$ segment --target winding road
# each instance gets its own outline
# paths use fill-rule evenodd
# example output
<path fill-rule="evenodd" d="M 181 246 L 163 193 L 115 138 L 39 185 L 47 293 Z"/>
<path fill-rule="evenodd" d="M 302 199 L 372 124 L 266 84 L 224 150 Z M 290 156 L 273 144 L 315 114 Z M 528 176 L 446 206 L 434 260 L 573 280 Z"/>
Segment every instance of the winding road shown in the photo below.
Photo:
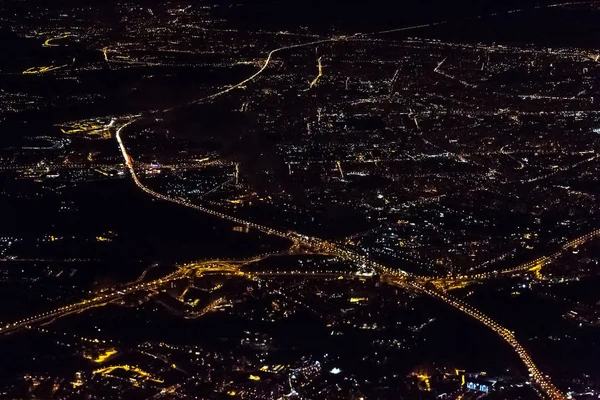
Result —
<path fill-rule="evenodd" d="M 116 131 L 115 136 L 125 163 L 136 186 L 147 194 L 155 198 L 197 210 L 221 219 L 250 227 L 270 235 L 275 235 L 288 239 L 295 245 L 300 245 L 312 251 L 331 255 L 369 267 L 381 275 L 383 280 L 392 285 L 410 288 L 440 300 L 485 325 L 507 343 L 519 357 L 529 372 L 532 381 L 552 400 L 566 400 L 566 396 L 553 385 L 549 377 L 541 372 L 525 349 L 517 340 L 514 333 L 481 312 L 460 300 L 435 288 L 422 278 L 403 271 L 390 268 L 353 251 L 326 240 L 290 231 L 283 231 L 250 221 L 178 198 L 166 196 L 151 189 L 143 184 L 136 174 L 133 158 L 128 154 L 123 138 L 124 130 L 142 118 L 141 114 L 129 117 Z M 98 294 L 91 298 L 0 326 L 0 335 L 26 327 L 76 312 L 106 304 L 136 291 L 156 289 L 173 280 L 185 278 L 186 274 L 180 272 L 146 283 L 137 283 L 117 290 L 113 289 Z M 280 47 L 270 51 L 259 70 L 240 82 L 217 92 L 194 101 L 189 104 L 200 104 L 226 94 L 256 80 L 267 70 L 277 53 L 293 49 L 351 40 L 362 40 L 375 35 L 414 30 L 444 24 L 448 21 L 440 21 L 431 23 L 365 34 L 359 33 L 347 36 L 340 36 L 298 44 Z M 506 273 L 524 272 L 554 257 L 550 255 L 525 264 Z M 587 240 L 600 234 L 600 230 L 596 230 L 584 238 Z M 562 3 L 548 6 L 556 7 L 573 3 Z M 154 110 L 165 112 L 177 108 L 174 107 L 162 110 Z M 573 243 L 565 245 L 569 247 L 578 243 L 578 238 Z M 507 13 L 519 12 L 524 10 L 512 10 Z M 319 59 L 319 78 L 321 72 Z"/>
<path fill-rule="evenodd" d="M 294 243 L 298 243 L 314 251 L 325 252 L 343 259 L 350 260 L 364 265 L 373 269 L 383 276 L 388 283 L 393 285 L 412 288 L 440 300 L 480 322 L 496 333 L 502 340 L 508 344 L 519 357 L 529 372 L 532 381 L 552 400 L 567 400 L 566 396 L 552 384 L 550 378 L 541 372 L 525 349 L 517 340 L 514 333 L 479 311 L 456 298 L 450 295 L 428 287 L 423 279 L 400 270 L 393 270 L 379 263 L 336 244 L 315 237 L 311 237 L 290 231 L 286 232 L 249 221 L 178 198 L 169 197 L 150 189 L 141 182 L 136 173 L 132 157 L 128 153 L 122 137 L 124 129 L 131 125 L 141 117 L 137 117 L 126 122 L 117 129 L 115 136 L 124 160 L 136 185 L 146 193 L 156 198 L 191 208 L 222 219 L 251 227 L 265 233 L 290 239 Z M 281 47 L 270 51 L 261 68 L 254 74 L 242 81 L 218 92 L 192 102 L 196 104 L 219 97 L 255 80 L 267 69 L 276 53 L 286 50 L 351 39 L 366 36 L 362 34 L 357 34 L 350 36 L 346 36 Z M 428 24 L 412 27 L 416 29 L 432 25 Z M 400 30 L 411 30 L 410 26 Z"/>

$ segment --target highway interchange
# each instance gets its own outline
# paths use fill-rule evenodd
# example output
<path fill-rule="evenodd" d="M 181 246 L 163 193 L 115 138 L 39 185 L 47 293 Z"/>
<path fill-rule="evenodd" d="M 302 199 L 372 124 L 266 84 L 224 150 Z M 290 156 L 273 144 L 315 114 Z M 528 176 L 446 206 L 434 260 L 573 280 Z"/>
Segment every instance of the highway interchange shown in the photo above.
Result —
<path fill-rule="evenodd" d="M 314 237 L 310 237 L 291 231 L 284 232 L 195 204 L 183 199 L 170 197 L 156 192 L 144 185 L 137 176 L 132 158 L 128 153 L 122 138 L 122 133 L 125 128 L 135 122 L 137 117 L 126 122 L 117 129 L 115 136 L 124 159 L 136 186 L 153 197 L 198 210 L 213 216 L 252 228 L 265 233 L 289 239 L 294 243 L 312 251 L 328 253 L 341 259 L 348 260 L 372 269 L 382 276 L 384 281 L 394 285 L 412 288 L 438 299 L 479 321 L 492 330 L 516 352 L 528 370 L 532 381 L 537 384 L 550 399 L 566 399 L 566 396 L 553 385 L 549 377 L 543 374 L 535 364 L 531 357 L 515 337 L 514 333 L 499 324 L 484 314 L 444 291 L 438 289 L 439 285 L 433 285 L 436 289 L 432 289 L 425 279 L 397 269 L 391 269 L 377 262 L 334 243 Z M 487 274 L 477 274 L 459 277 L 462 281 L 468 281 L 488 279 L 501 275 L 512 275 L 540 268 L 549 263 L 563 250 L 576 246 L 599 235 L 600 228 L 565 244 L 561 250 L 546 257 L 541 257 L 517 267 Z M 286 50 L 329 42 L 352 39 L 364 35 L 356 34 L 351 36 L 335 37 L 331 39 L 315 41 L 303 44 L 281 47 L 271 51 L 260 69 L 248 78 L 221 91 L 197 101 L 199 103 L 221 96 L 254 80 L 266 70 L 276 53 Z M 423 26 L 407 27 L 407 29 L 417 29 Z M 321 65 L 319 61 L 319 77 L 322 73 Z"/>
<path fill-rule="evenodd" d="M 537 385 L 549 399 L 562 400 L 568 398 L 553 385 L 550 378 L 540 371 L 527 351 L 516 339 L 515 333 L 464 302 L 448 293 L 447 289 L 473 282 L 505 276 L 512 276 L 537 270 L 554 261 L 563 251 L 577 246 L 600 235 L 600 229 L 595 230 L 564 244 L 557 252 L 534 259 L 519 266 L 488 273 L 478 273 L 445 279 L 433 279 L 417 276 L 401 270 L 390 268 L 333 242 L 291 231 L 283 231 L 250 221 L 179 198 L 167 196 L 157 192 L 144 185 L 136 173 L 134 160 L 128 153 L 123 138 L 124 130 L 142 118 L 139 114 L 119 121 L 120 125 L 115 132 L 115 137 L 126 166 L 136 186 L 147 194 L 157 199 L 181 205 L 267 234 L 281 237 L 290 240 L 293 248 L 301 248 L 310 253 L 326 254 L 364 266 L 381 276 L 382 281 L 392 285 L 415 290 L 440 300 L 483 324 L 498 335 L 519 357 L 529 372 L 531 381 Z M 42 313 L 0 325 L 0 335 L 9 333 L 41 323 L 46 323 L 60 317 L 108 304 L 136 292 L 157 290 L 174 281 L 208 273 L 218 273 L 238 275 L 249 279 L 264 278 L 275 278 L 279 276 L 303 276 L 296 272 L 282 273 L 278 272 L 250 273 L 242 271 L 240 267 L 250 262 L 227 262 L 214 260 L 180 267 L 177 271 L 158 279 L 147 282 L 137 282 L 122 287 L 107 289 L 89 298 Z M 268 68 L 277 53 L 287 50 L 346 40 L 359 40 L 363 36 L 416 29 L 444 23 L 444 21 L 389 31 L 337 37 L 277 48 L 269 52 L 260 69 L 252 75 L 240 82 L 215 93 L 192 102 L 198 104 L 207 102 L 241 87 L 255 80 Z M 316 275 L 320 277 L 339 276 L 341 273 L 314 272 L 305 275 Z M 311 84 L 311 88 L 322 75 L 321 59 L 318 63 L 318 75 Z M 253 260 L 263 259 L 259 257 Z"/>

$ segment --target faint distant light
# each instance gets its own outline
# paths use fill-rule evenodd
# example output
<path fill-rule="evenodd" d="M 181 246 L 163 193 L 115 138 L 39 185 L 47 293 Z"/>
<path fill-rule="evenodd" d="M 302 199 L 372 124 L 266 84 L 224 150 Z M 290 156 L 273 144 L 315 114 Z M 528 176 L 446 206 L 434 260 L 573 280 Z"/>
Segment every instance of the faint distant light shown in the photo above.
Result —
<path fill-rule="evenodd" d="M 333 368 L 330 372 L 330 373 L 338 375 L 336 374 L 339 374 L 341 371 L 341 369 L 337 368 Z"/>
<path fill-rule="evenodd" d="M 378 194 L 377 198 L 381 199 L 385 197 L 381 194 Z"/>

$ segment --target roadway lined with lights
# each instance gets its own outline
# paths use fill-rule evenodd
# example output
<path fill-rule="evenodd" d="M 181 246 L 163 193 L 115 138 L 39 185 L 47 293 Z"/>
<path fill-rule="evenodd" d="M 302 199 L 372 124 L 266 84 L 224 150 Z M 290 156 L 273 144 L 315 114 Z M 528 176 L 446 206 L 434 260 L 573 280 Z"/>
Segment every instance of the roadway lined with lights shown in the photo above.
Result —
<path fill-rule="evenodd" d="M 501 325 L 473 307 L 452 296 L 435 290 L 431 290 L 415 282 L 411 282 L 410 285 L 421 291 L 450 305 L 460 311 L 470 316 L 483 324 L 493 331 L 504 341 L 512 347 L 528 370 L 531 378 L 552 400 L 566 400 L 565 395 L 553 385 L 548 376 L 543 374 L 537 367 L 531 357 L 523 347 L 517 340 L 514 333 Z M 396 285 L 396 283 L 392 278 L 392 284 Z"/>
<path fill-rule="evenodd" d="M 538 271 L 545 266 L 551 263 L 565 251 L 571 248 L 576 247 L 600 236 L 600 228 L 585 234 L 561 245 L 560 249 L 549 255 L 545 256 L 541 256 L 535 259 L 514 267 L 497 271 L 467 275 L 461 275 L 454 278 L 445 278 L 432 280 L 432 283 L 443 286 L 448 284 L 467 283 L 475 281 L 479 281 L 496 278 L 502 276 L 510 276 L 531 271 Z"/>
<path fill-rule="evenodd" d="M 232 266 L 225 262 L 219 261 L 208 261 L 203 263 L 190 264 L 182 267 L 176 271 L 161 278 L 144 283 L 136 283 L 117 288 L 112 288 L 101 291 L 91 298 L 60 307 L 52 310 L 15 321 L 11 323 L 0 324 L 0 335 L 5 334 L 33 325 L 45 322 L 77 312 L 104 305 L 112 302 L 127 295 L 142 291 L 156 290 L 173 281 L 189 278 L 192 274 L 201 275 L 206 272 L 220 271 L 226 273 L 233 272 L 242 275 L 245 273 L 239 272 L 239 267 Z"/>
<path fill-rule="evenodd" d="M 317 61 L 318 65 L 318 74 L 313 80 L 310 84 L 310 88 L 314 87 L 322 76 L 323 76 L 322 65 L 322 57 L 319 57 Z"/>
<path fill-rule="evenodd" d="M 128 154 L 121 136 L 123 129 L 135 122 L 137 118 L 124 124 L 117 129 L 115 136 L 128 169 L 136 186 L 146 193 L 156 198 L 197 210 L 222 219 L 252 228 L 264 233 L 281 237 L 302 245 L 315 252 L 324 252 L 328 254 L 334 255 L 340 258 L 356 262 L 379 271 L 387 271 L 386 267 L 359 254 L 346 248 L 342 248 L 331 242 L 314 237 L 310 237 L 291 231 L 282 231 L 253 222 L 196 204 L 181 198 L 170 197 L 157 192 L 147 187 L 141 182 L 136 173 L 132 157 Z M 404 276 L 409 277 L 408 273 L 404 271 L 400 271 Z"/>
<path fill-rule="evenodd" d="M 200 263 L 194 263 L 183 266 L 176 271 L 162 278 L 145 283 L 137 283 L 118 289 L 109 289 L 99 293 L 95 297 L 65 306 L 43 313 L 0 326 L 0 334 L 6 334 L 27 327 L 95 307 L 108 304 L 120 298 L 135 292 L 157 290 L 171 282 L 196 276 L 202 276 L 207 273 L 218 273 L 241 276 L 249 279 L 285 277 L 330 277 L 334 279 L 354 278 L 361 273 L 346 274 L 335 271 L 278 271 L 246 272 L 240 271 L 241 267 L 250 263 L 214 260 Z M 531 357 L 515 337 L 515 334 L 473 307 L 446 293 L 428 288 L 416 279 L 407 279 L 402 272 L 383 267 L 382 281 L 395 286 L 415 289 L 438 299 L 477 320 L 496 333 L 499 337 L 513 348 L 528 370 L 531 378 L 552 400 L 565 400 L 564 396 L 537 367 Z M 252 262 L 257 261 L 255 257 Z"/>
<path fill-rule="evenodd" d="M 35 67 L 31 67 L 23 71 L 22 74 L 26 75 L 31 74 L 40 74 L 60 69 L 65 67 L 69 65 L 67 64 L 63 64 L 65 65 L 55 65 L 45 66 Z"/>
<path fill-rule="evenodd" d="M 299 234 L 291 231 L 285 232 L 252 222 L 195 204 L 183 199 L 163 195 L 145 186 L 136 175 L 132 159 L 127 152 L 121 136 L 122 130 L 139 119 L 139 114 L 117 129 L 116 138 L 126 164 L 136 185 L 146 193 L 156 198 L 198 210 L 222 219 L 251 227 L 265 233 L 286 238 L 296 244 L 300 243 L 310 249 L 324 252 L 371 267 L 381 274 L 391 275 L 390 283 L 400 286 L 408 286 L 441 300 L 481 322 L 500 336 L 518 354 L 530 373 L 532 379 L 552 400 L 562 400 L 567 398 L 551 383 L 549 378 L 541 373 L 529 355 L 516 339 L 513 333 L 474 308 L 447 294 L 429 289 L 420 283 L 420 279 L 404 271 L 392 270 L 366 257 L 327 241 Z M 184 276 L 176 274 L 147 283 L 134 285 L 118 291 L 109 291 L 89 299 L 17 321 L 0 327 L 0 334 L 11 332 L 17 329 L 110 302 L 122 296 L 136 291 L 157 288 L 174 279 L 180 279 Z M 448 21 L 441 21 L 432 23 L 365 34 L 358 33 L 350 36 L 342 36 L 300 44 L 281 47 L 271 51 L 258 71 L 246 79 L 223 90 L 190 103 L 195 104 L 210 100 L 239 88 L 261 75 L 268 67 L 274 55 L 278 52 L 289 49 L 298 48 L 373 35 L 411 30 L 443 24 Z M 546 257 L 532 261 L 532 267 L 537 262 L 545 263 Z M 321 76 L 321 66 L 319 58 L 319 75 L 313 83 Z M 108 52 L 104 48 L 103 52 L 106 60 Z M 550 5 L 555 7 L 572 3 Z M 523 10 L 513 10 L 508 13 L 519 12 Z M 171 108 L 159 111 L 168 111 L 175 108 Z M 528 269 L 524 266 L 519 268 Z"/>
<path fill-rule="evenodd" d="M 114 289 L 102 292 L 91 298 L 57 308 L 56 309 L 18 320 L 14 322 L 0 325 L 0 335 L 8 333 L 36 324 L 62 317 L 66 315 L 109 303 L 128 294 L 143 290 L 150 290 L 157 289 L 167 283 L 176 279 L 183 279 L 183 276 L 173 276 L 169 276 L 153 281 L 142 284 L 135 285 L 120 289 Z"/>
<path fill-rule="evenodd" d="M 217 273 L 229 275 L 236 275 L 249 279 L 283 277 L 310 277 L 353 278 L 357 275 L 335 271 L 265 271 L 247 272 L 241 271 L 242 266 L 273 256 L 271 253 L 267 255 L 246 260 L 233 261 L 217 260 L 212 260 L 199 263 L 193 263 L 182 266 L 177 271 L 158 279 L 144 283 L 134 283 L 124 287 L 107 289 L 97 293 L 94 297 L 67 305 L 9 323 L 0 325 L 0 336 L 17 330 L 53 320 L 70 314 L 105 305 L 126 296 L 137 292 L 157 290 L 174 281 L 186 279 Z"/>
<path fill-rule="evenodd" d="M 360 263 L 373 269 L 381 274 L 388 274 L 394 277 L 393 284 L 401 286 L 408 286 L 441 300 L 484 324 L 510 345 L 519 356 L 529 372 L 532 380 L 553 400 L 566 400 L 565 396 L 553 385 L 548 377 L 542 374 L 533 361 L 531 357 L 519 343 L 512 332 L 490 319 L 482 313 L 453 297 L 426 288 L 419 282 L 419 278 L 401 270 L 393 270 L 362 255 L 324 240 L 299 234 L 291 231 L 285 232 L 252 222 L 195 204 L 183 199 L 168 197 L 149 188 L 140 181 L 135 171 L 132 157 L 128 154 L 121 136 L 123 129 L 135 122 L 139 117 L 129 121 L 118 128 L 115 136 L 124 159 L 136 186 L 148 194 L 156 198 L 198 210 L 210 215 L 226 220 L 251 227 L 265 233 L 289 239 L 294 243 L 300 243 L 312 250 L 325 251 L 340 258 Z M 305 44 L 279 48 L 271 51 L 262 67 L 255 74 L 239 83 L 221 91 L 197 101 L 196 102 L 212 99 L 236 89 L 260 76 L 270 63 L 274 54 L 285 49 L 302 47 L 325 42 L 335 41 L 340 39 L 322 40 Z"/>

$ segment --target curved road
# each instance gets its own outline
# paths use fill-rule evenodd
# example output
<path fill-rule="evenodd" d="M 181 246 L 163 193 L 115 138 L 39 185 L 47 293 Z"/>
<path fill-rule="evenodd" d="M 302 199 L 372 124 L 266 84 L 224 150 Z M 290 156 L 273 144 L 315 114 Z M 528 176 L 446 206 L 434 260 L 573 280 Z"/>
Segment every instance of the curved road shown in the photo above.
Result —
<path fill-rule="evenodd" d="M 116 138 L 125 162 L 136 185 L 146 193 L 156 198 L 198 210 L 216 217 L 240 224 L 244 224 L 265 233 L 280 236 L 319 252 L 324 252 L 371 267 L 387 279 L 388 283 L 399 286 L 410 287 L 443 301 L 482 323 L 492 330 L 516 352 L 529 371 L 532 381 L 536 383 L 551 400 L 565 400 L 566 398 L 537 367 L 527 352 L 518 342 L 513 333 L 479 311 L 456 298 L 436 290 L 427 288 L 421 279 L 404 271 L 392 270 L 359 254 L 327 241 L 293 232 L 284 232 L 198 205 L 182 199 L 165 196 L 145 186 L 137 177 L 132 160 L 127 151 L 121 136 L 124 129 L 139 119 L 138 114 L 117 129 Z M 35 316 L 29 317 L 0 327 L 0 334 L 6 333 L 37 323 L 106 303 L 138 290 L 150 289 L 164 284 L 168 277 L 143 284 L 139 284 L 117 291 L 105 292 L 91 299 L 86 300 Z M 447 23 L 442 21 L 433 23 L 378 32 L 337 37 L 282 47 L 270 51 L 262 66 L 257 72 L 240 82 L 218 92 L 192 102 L 191 104 L 199 103 L 216 98 L 240 87 L 256 79 L 267 69 L 276 53 L 286 50 L 370 36 L 379 34 L 411 30 Z M 562 3 L 548 6 L 553 7 L 571 3 Z M 523 10 L 513 10 L 508 13 L 519 12 Z M 168 111 L 174 108 L 169 108 L 161 111 Z"/>
<path fill-rule="evenodd" d="M 233 222 L 246 225 L 265 233 L 287 238 L 296 243 L 300 243 L 312 250 L 328 252 L 341 258 L 364 264 L 372 268 L 382 275 L 386 274 L 393 277 L 389 282 L 395 285 L 413 288 L 441 300 L 482 323 L 492 330 L 503 340 L 512 347 L 525 365 L 533 382 L 537 384 L 551 400 L 566 400 L 566 396 L 559 391 L 552 383 L 548 377 L 541 373 L 527 352 L 518 342 L 513 333 L 477 310 L 469 306 L 456 298 L 425 287 L 421 282 L 419 278 L 404 271 L 394 270 L 354 252 L 319 238 L 305 236 L 295 232 L 284 232 L 201 206 L 179 198 L 169 197 L 152 190 L 143 184 L 138 178 L 133 164 L 133 160 L 127 151 L 121 136 L 124 129 L 136 121 L 140 117 L 136 117 L 118 128 L 115 135 L 125 162 L 136 185 L 146 193 L 156 198 L 198 210 L 213 216 Z M 271 51 L 260 69 L 248 78 L 238 83 L 216 93 L 195 101 L 197 103 L 215 98 L 227 93 L 256 79 L 265 71 L 276 53 L 284 50 L 309 46 L 317 44 L 345 40 L 349 37 L 339 37 L 290 46 L 281 47 Z M 360 33 L 350 37 L 360 37 Z"/>

